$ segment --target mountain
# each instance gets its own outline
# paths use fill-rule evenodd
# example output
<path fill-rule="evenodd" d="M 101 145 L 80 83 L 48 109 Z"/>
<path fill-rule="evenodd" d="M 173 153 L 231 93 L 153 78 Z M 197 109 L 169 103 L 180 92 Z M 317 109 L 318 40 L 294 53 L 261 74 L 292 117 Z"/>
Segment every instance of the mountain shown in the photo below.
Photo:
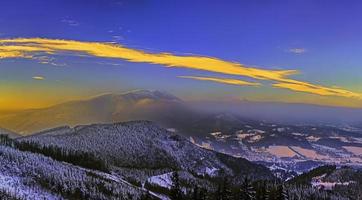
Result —
<path fill-rule="evenodd" d="M 341 195 L 346 196 L 350 199 L 362 199 L 362 190 L 361 192 L 362 184 L 362 169 L 355 169 L 348 167 L 338 167 L 331 165 L 327 165 L 325 166 L 321 166 L 295 177 L 287 182 L 288 184 L 302 186 L 311 186 L 320 190 L 328 190 L 333 193 Z"/>
<path fill-rule="evenodd" d="M 20 150 L 10 147 L 0 145 L 0 199 L 55 199 L 59 200 L 66 199 L 91 199 L 96 200 L 119 199 L 131 195 L 136 199 L 147 192 L 143 189 L 132 185 L 120 178 L 100 171 L 87 169 L 64 162 L 57 161 L 49 157 L 35 153 Z"/>
<path fill-rule="evenodd" d="M 0 135 L 7 135 L 11 138 L 16 138 L 22 136 L 12 131 L 2 128 L 0 128 Z"/>
<path fill-rule="evenodd" d="M 197 196 L 208 198 L 214 198 L 220 196 L 238 197 L 245 192 L 245 185 L 252 196 L 258 197 L 267 195 L 271 196 L 286 195 L 294 199 L 360 199 L 361 171 L 348 167 L 323 166 L 284 182 L 275 178 L 269 170 L 265 167 L 242 158 L 237 158 L 200 147 L 181 136 L 167 130 L 152 122 L 146 121 L 133 121 L 124 123 L 81 125 L 73 128 L 65 126 L 42 131 L 32 135 L 11 139 L 4 137 L 0 139 L 0 199 L 128 199 L 161 199 L 168 200 L 178 190 L 181 196 L 187 199 Z"/>
<path fill-rule="evenodd" d="M 30 136 L 19 137 L 14 140 L 4 138 L 0 139 L 0 197 L 23 199 L 35 198 L 56 199 L 139 199 L 149 191 L 150 199 L 169 199 L 173 173 L 177 172 L 180 176 L 181 186 L 184 191 L 189 191 L 196 185 L 200 186 L 213 194 L 217 189 L 219 183 L 224 177 L 228 177 L 232 184 L 240 184 L 246 176 L 252 180 L 275 180 L 274 175 L 263 165 L 253 163 L 243 158 L 237 158 L 200 147 L 194 144 L 184 137 L 169 131 L 152 122 L 146 121 L 127 122 L 110 124 L 97 124 L 76 126 L 72 128 L 68 126 L 59 127 L 39 132 Z"/>
<path fill-rule="evenodd" d="M 361 120 L 362 114 L 362 109 L 360 108 L 339 107 L 316 105 L 312 104 L 294 103 L 272 102 L 263 102 L 243 100 L 235 100 L 231 101 L 207 101 L 193 102 L 193 107 L 216 112 L 224 111 L 235 113 L 249 119 L 271 121 L 275 123 L 294 124 L 309 124 L 318 125 L 322 124 L 335 125 L 341 125 L 352 124 L 361 131 L 362 124 Z"/>
<path fill-rule="evenodd" d="M 360 125 L 360 121 L 362 114 L 362 109 L 343 108 L 301 104 L 272 103 L 264 102 L 237 101 L 233 102 L 185 102 L 173 95 L 166 92 L 146 90 L 135 90 L 119 94 L 105 94 L 83 100 L 68 102 L 46 108 L 21 111 L 0 115 L 0 127 L 8 129 L 24 135 L 28 135 L 38 131 L 60 126 L 75 126 L 81 124 L 104 123 L 111 123 L 134 120 L 148 120 L 153 121 L 187 136 L 204 136 L 211 132 L 221 131 L 230 134 L 242 129 L 247 124 L 256 126 L 261 122 L 265 121 L 287 125 L 312 125 L 316 126 L 325 125 L 331 125 L 355 131 L 362 132 Z"/>
<path fill-rule="evenodd" d="M 43 130 L 49 134 L 53 131 L 46 130 L 57 126 L 56 132 L 73 130 L 73 127 L 79 124 L 87 125 L 95 123 L 114 123 L 132 120 L 148 120 L 153 121 L 171 131 L 189 138 L 194 144 L 223 153 L 257 162 L 269 167 L 278 176 L 287 179 L 321 165 L 326 164 L 362 166 L 362 132 L 359 127 L 349 124 L 339 124 L 301 123 L 279 122 L 267 120 L 255 119 L 253 115 L 263 107 L 266 117 L 271 110 L 278 113 L 275 109 L 271 109 L 269 104 L 265 103 L 245 102 L 240 104 L 240 102 L 230 105 L 234 110 L 220 109 L 220 104 L 195 104 L 184 101 L 166 92 L 143 90 L 136 90 L 119 94 L 105 94 L 81 101 L 74 101 L 53 106 L 45 109 L 29 110 L 6 115 L 0 118 L 0 126 L 15 131 L 24 135 L 37 134 Z M 295 108 L 292 113 L 296 114 L 300 110 L 329 110 L 331 115 L 346 110 L 354 116 L 360 112 L 356 110 L 303 105 L 287 105 L 274 103 L 272 108 L 280 108 L 280 112 L 291 106 Z M 250 117 L 245 116 L 245 112 L 250 113 Z M 297 119 L 299 115 L 291 118 Z"/>
<path fill-rule="evenodd" d="M 153 121 L 163 121 L 156 118 L 166 118 L 172 114 L 172 110 L 176 109 L 182 106 L 182 101 L 176 97 L 165 92 L 142 90 L 137 90 L 120 94 L 107 94 L 98 96 L 85 100 L 69 102 L 42 109 L 37 109 L 21 111 L 6 115 L 0 118 L 0 126 L 7 128 L 23 135 L 27 135 L 34 132 L 60 126 L 73 126 L 81 124 L 103 123 L 107 123 L 131 120 L 148 119 L 156 119 Z M 156 113 L 164 113 L 160 115 Z"/>
<path fill-rule="evenodd" d="M 302 173 L 320 165 L 329 164 L 341 166 L 346 165 L 358 167 L 362 167 L 362 135 L 360 132 L 345 128 L 321 125 L 310 125 L 306 124 L 300 125 L 289 125 L 259 121 L 257 124 L 256 121 L 244 121 L 244 123 L 239 123 L 239 129 L 234 131 L 221 130 L 214 132 L 210 132 L 205 136 L 190 139 L 198 145 L 202 145 L 214 150 L 238 157 L 242 157 L 255 162 L 261 163 L 270 168 L 279 178 L 288 179 L 299 173 Z"/>
<path fill-rule="evenodd" d="M 77 126 L 73 128 L 67 127 L 62 127 L 42 132 L 29 136 L 17 139 L 21 141 L 34 142 L 43 146 L 52 145 L 71 151 L 79 151 L 92 153 L 97 157 L 101 158 L 111 165 L 114 170 L 123 171 L 134 169 L 142 169 L 152 171 L 169 171 L 178 170 L 187 172 L 194 176 L 218 176 L 229 175 L 234 177 L 236 181 L 241 181 L 243 177 L 247 175 L 254 179 L 271 179 L 273 176 L 268 169 L 261 165 L 252 163 L 242 158 L 236 158 L 199 147 L 195 145 L 183 137 L 170 132 L 154 123 L 147 121 L 134 121 L 130 122 L 111 124 L 97 124 L 81 126 Z M 140 183 L 145 179 L 139 179 Z"/>

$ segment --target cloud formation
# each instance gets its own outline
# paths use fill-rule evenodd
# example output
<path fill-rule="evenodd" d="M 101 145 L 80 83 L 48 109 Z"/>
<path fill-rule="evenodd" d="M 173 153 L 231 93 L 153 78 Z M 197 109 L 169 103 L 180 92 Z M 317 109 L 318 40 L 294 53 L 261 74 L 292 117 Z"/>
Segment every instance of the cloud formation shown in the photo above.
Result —
<path fill-rule="evenodd" d="M 115 44 L 95 42 L 87 42 L 68 40 L 33 38 L 18 38 L 16 39 L 6 39 L 0 40 L 0 58 L 33 58 L 37 55 L 42 54 L 54 54 L 66 52 L 70 52 L 79 55 L 87 55 L 105 58 L 112 58 L 125 60 L 131 62 L 156 64 L 168 67 L 175 67 L 192 69 L 224 74 L 233 75 L 252 78 L 258 80 L 266 80 L 276 82 L 273 86 L 277 88 L 282 88 L 294 91 L 310 93 L 318 95 L 349 97 L 362 99 L 362 95 L 346 89 L 329 87 L 293 79 L 288 76 L 298 74 L 298 70 L 271 70 L 254 67 L 250 67 L 236 62 L 231 62 L 212 57 L 198 56 L 181 56 L 168 53 L 151 53 L 140 50 L 128 48 L 124 46 Z M 208 77 L 207 80 L 228 84 L 242 83 L 239 80 L 212 78 Z M 298 50 L 295 52 L 300 52 L 303 50 Z M 202 79 L 193 77 L 193 79 Z"/>
<path fill-rule="evenodd" d="M 45 80 L 45 77 L 41 76 L 33 76 L 32 79 L 37 80 Z"/>
<path fill-rule="evenodd" d="M 70 26 L 78 26 L 79 24 L 77 21 L 69 19 L 62 19 L 61 22 L 66 24 Z"/>
<path fill-rule="evenodd" d="M 276 84 L 272 84 L 272 86 L 278 88 L 282 88 L 300 92 L 305 92 L 319 95 L 324 96 L 338 96 L 356 98 L 362 99 L 362 95 L 357 93 L 352 92 L 344 89 L 336 88 L 332 88 L 315 85 L 309 84 L 305 84 L 285 83 L 274 83 Z"/>
<path fill-rule="evenodd" d="M 243 80 L 231 79 L 220 78 L 210 77 L 191 76 L 177 76 L 180 78 L 184 78 L 197 80 L 206 81 L 210 81 L 220 83 L 233 85 L 246 86 L 261 86 L 261 84 L 260 83 L 244 81 Z"/>
<path fill-rule="evenodd" d="M 302 54 L 306 52 L 307 50 L 303 48 L 293 48 L 289 49 L 289 52 L 296 54 Z"/>

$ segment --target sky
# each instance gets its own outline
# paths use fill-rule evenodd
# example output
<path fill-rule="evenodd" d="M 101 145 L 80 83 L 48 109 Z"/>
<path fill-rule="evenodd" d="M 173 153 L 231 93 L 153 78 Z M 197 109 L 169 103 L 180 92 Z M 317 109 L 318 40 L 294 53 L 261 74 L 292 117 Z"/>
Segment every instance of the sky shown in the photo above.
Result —
<path fill-rule="evenodd" d="M 361 1 L 281 1 L 186 1 L 128 1 L 96 0 L 86 1 L 78 0 L 46 1 L 6 0 L 1 2 L 0 13 L 0 110 L 13 110 L 45 107 L 67 101 L 86 98 L 104 93 L 125 91 L 135 89 L 154 89 L 167 91 L 185 100 L 204 100 L 231 101 L 240 100 L 300 103 L 361 108 L 362 102 L 362 7 Z"/>

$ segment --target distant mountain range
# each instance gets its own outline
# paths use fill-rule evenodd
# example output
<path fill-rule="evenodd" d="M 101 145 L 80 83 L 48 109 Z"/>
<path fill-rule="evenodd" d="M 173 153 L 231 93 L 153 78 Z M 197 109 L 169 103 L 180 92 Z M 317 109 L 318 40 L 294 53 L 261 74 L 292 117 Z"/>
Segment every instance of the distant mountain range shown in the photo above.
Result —
<path fill-rule="evenodd" d="M 57 133 L 60 131 L 71 132 L 83 125 L 98 123 L 115 123 L 132 120 L 147 120 L 152 121 L 166 128 L 170 131 L 187 137 L 190 141 L 199 146 L 261 163 L 269 167 L 276 173 L 287 178 L 291 176 L 282 173 L 289 170 L 300 173 L 324 163 L 342 165 L 362 166 L 362 132 L 359 127 L 348 124 L 326 124 L 317 122 L 313 123 L 291 123 L 291 121 L 279 122 L 280 120 L 267 120 L 257 119 L 256 114 L 260 111 L 265 111 L 267 119 L 271 109 L 275 114 L 278 109 L 284 112 L 286 108 L 293 107 L 289 112 L 294 113 L 302 109 L 309 112 L 326 110 L 330 113 L 341 113 L 354 115 L 358 114 L 359 110 L 302 105 L 270 104 L 266 103 L 240 102 L 228 105 L 231 107 L 222 109 L 223 105 L 214 103 L 206 103 L 202 104 L 186 102 L 166 92 L 143 90 L 137 90 L 119 94 L 106 94 L 94 97 L 86 100 L 69 102 L 42 109 L 28 110 L 6 115 L 0 118 L 0 126 L 24 135 L 41 135 L 43 130 L 64 126 L 71 126 L 66 128 L 57 128 Z M 250 112 L 250 117 L 244 114 Z"/>
<path fill-rule="evenodd" d="M 324 124 L 328 124 L 344 126 L 350 125 L 362 132 L 361 127 L 362 110 L 358 109 L 327 107 L 313 105 L 241 101 L 225 102 L 185 102 L 173 95 L 166 92 L 145 90 L 137 90 L 118 94 L 106 94 L 83 100 L 67 102 L 47 108 L 27 110 L 0 115 L 0 127 L 8 129 L 23 135 L 27 135 L 39 131 L 60 126 L 74 126 L 82 124 L 103 123 L 114 123 L 123 121 L 138 120 L 148 120 L 156 122 L 166 127 L 177 129 L 180 133 L 191 136 L 200 135 L 204 135 L 213 131 L 226 131 L 234 132 L 241 128 L 241 125 L 253 123 L 258 123 L 264 120 L 284 124 L 312 124 L 317 125 Z"/>
<path fill-rule="evenodd" d="M 12 131 L 2 128 L 0 128 L 0 135 L 7 135 L 11 138 L 16 138 L 22 136 Z"/>
<path fill-rule="evenodd" d="M 107 94 L 94 97 L 90 99 L 78 101 L 73 101 L 42 109 L 27 110 L 14 113 L 0 118 L 0 126 L 7 128 L 23 135 L 26 135 L 38 131 L 65 125 L 73 126 L 81 124 L 102 123 L 109 123 L 123 121 L 149 119 L 166 118 L 172 115 L 172 110 L 182 106 L 182 101 L 176 97 L 164 92 L 156 91 L 138 90 L 120 94 Z"/>

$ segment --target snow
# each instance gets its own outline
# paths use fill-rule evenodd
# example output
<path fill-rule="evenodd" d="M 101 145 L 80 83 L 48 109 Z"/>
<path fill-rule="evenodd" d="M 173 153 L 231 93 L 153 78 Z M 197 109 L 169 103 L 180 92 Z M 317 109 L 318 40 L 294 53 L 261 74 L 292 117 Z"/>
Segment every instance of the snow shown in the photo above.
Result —
<path fill-rule="evenodd" d="M 276 145 L 274 146 L 270 146 L 267 148 L 267 152 L 271 153 L 271 154 L 276 156 L 279 157 L 293 157 L 297 155 L 296 153 L 287 146 L 280 146 Z"/>
<path fill-rule="evenodd" d="M 213 150 L 212 145 L 211 147 L 211 143 L 206 142 L 202 142 L 201 147 L 206 149 Z"/>
<path fill-rule="evenodd" d="M 255 134 L 253 135 L 257 134 L 261 134 L 265 133 L 265 131 L 258 129 L 250 129 L 252 130 L 247 130 L 247 133 L 251 134 Z"/>
<path fill-rule="evenodd" d="M 160 174 L 162 175 L 153 176 L 147 179 L 147 182 L 151 184 L 157 185 L 164 188 L 171 189 L 172 185 L 172 179 L 171 181 L 172 173 L 173 172 L 168 172 L 170 173 Z"/>
<path fill-rule="evenodd" d="M 294 132 L 290 134 L 293 134 L 291 135 L 300 136 L 304 136 L 304 134 L 300 133 Z"/>
<path fill-rule="evenodd" d="M 346 142 L 346 143 L 350 142 L 346 137 L 338 136 L 329 137 L 332 139 L 337 139 L 341 141 L 342 142 Z"/>
<path fill-rule="evenodd" d="M 219 132 L 212 132 L 214 133 L 210 133 L 210 135 L 215 136 L 221 135 L 223 133 Z"/>
<path fill-rule="evenodd" d="M 178 131 L 174 128 L 167 128 L 166 130 L 172 133 L 176 133 Z"/>
<path fill-rule="evenodd" d="M 277 131 L 279 132 L 283 132 L 287 129 L 283 128 L 277 128 Z"/>
<path fill-rule="evenodd" d="M 327 159 L 330 157 L 322 155 L 317 153 L 315 150 L 311 149 L 306 149 L 301 147 L 295 146 L 291 146 L 290 148 L 300 154 L 310 159 L 314 159 L 319 160 Z"/>
<path fill-rule="evenodd" d="M 119 182 L 109 178 L 107 174 L 91 170 L 86 169 L 63 162 L 56 161 L 48 157 L 37 154 L 21 151 L 0 145 L 0 188 L 9 191 L 9 195 L 15 195 L 18 197 L 24 195 L 25 199 L 62 199 L 62 197 L 52 192 L 58 193 L 60 190 L 64 192 L 74 191 L 77 187 L 83 194 L 87 194 L 91 199 L 107 199 L 104 193 L 97 191 L 97 185 L 101 184 L 106 188 L 112 192 L 112 196 L 126 195 L 125 192 L 129 193 L 138 198 L 142 192 L 142 190 L 124 182 Z M 40 182 L 45 183 L 51 183 L 51 185 L 47 184 L 40 184 Z M 94 174 L 97 174 L 99 178 L 95 178 Z"/>
<path fill-rule="evenodd" d="M 194 138 L 190 136 L 189 141 L 190 139 L 190 142 L 197 145 L 197 144 Z"/>
<path fill-rule="evenodd" d="M 261 135 L 255 135 L 253 136 L 248 138 L 248 142 L 253 143 L 257 142 L 263 138 Z"/>
<path fill-rule="evenodd" d="M 14 176 L 10 176 L 2 174 L 0 174 L 0 189 L 7 191 L 9 194 L 14 196 L 21 197 L 29 199 L 54 199 L 54 200 L 58 199 L 62 199 L 62 198 L 47 191 L 41 188 L 34 186 L 33 187 L 27 186 L 23 184 L 21 178 Z"/>
<path fill-rule="evenodd" d="M 256 134 L 244 133 L 239 133 L 236 135 L 237 139 L 238 140 L 242 140 L 246 138 L 247 137 L 255 135 Z"/>
<path fill-rule="evenodd" d="M 312 135 L 307 137 L 306 136 L 307 141 L 311 142 L 315 142 L 321 139 L 322 138 L 318 137 Z"/>
<path fill-rule="evenodd" d="M 357 143 L 362 144 L 362 138 L 351 137 L 353 138 L 350 138 L 354 141 L 353 142 Z"/>
<path fill-rule="evenodd" d="M 206 170 L 205 171 L 207 175 L 211 176 L 211 177 L 216 175 L 216 172 L 219 170 L 217 168 L 211 167 L 212 168 L 206 167 Z"/>
<path fill-rule="evenodd" d="M 343 182 L 333 182 L 323 181 L 323 179 L 326 175 L 327 174 L 323 174 L 323 175 L 315 177 L 312 178 L 311 184 L 312 186 L 317 188 L 320 189 L 322 188 L 326 190 L 331 190 L 337 185 L 342 185 L 347 186 L 352 183 L 354 183 L 353 181 Z"/>
<path fill-rule="evenodd" d="M 362 156 L 362 147 L 348 146 L 343 146 L 343 148 L 347 150 L 347 151 L 352 153 L 358 156 Z"/>

